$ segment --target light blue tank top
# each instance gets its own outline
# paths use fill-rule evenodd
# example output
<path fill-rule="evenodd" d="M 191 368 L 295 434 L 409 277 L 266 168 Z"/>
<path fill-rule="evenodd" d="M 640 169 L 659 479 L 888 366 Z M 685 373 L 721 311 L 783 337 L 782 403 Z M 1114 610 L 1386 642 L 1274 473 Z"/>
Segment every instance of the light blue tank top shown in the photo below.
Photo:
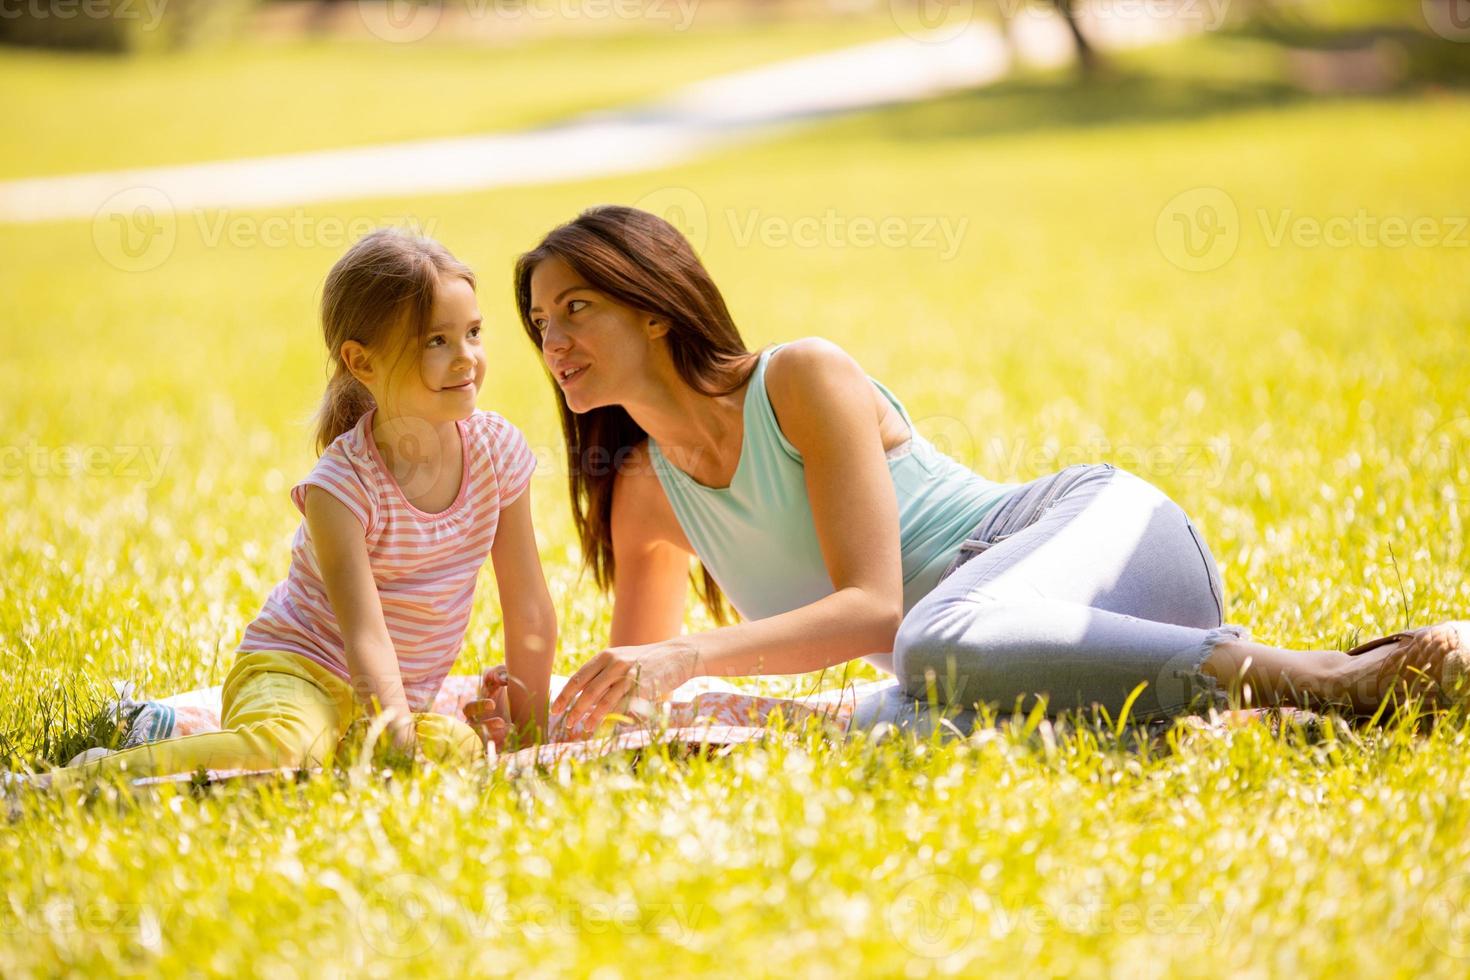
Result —
<path fill-rule="evenodd" d="M 770 356 L 784 344 L 764 350 L 749 382 L 743 407 L 744 439 L 735 474 L 728 488 L 708 488 L 668 461 L 650 437 L 649 451 L 658 479 L 691 546 L 736 609 L 747 620 L 767 618 L 807 605 L 834 592 L 817 538 L 800 454 L 781 432 L 766 392 L 765 375 Z M 875 379 L 873 383 L 910 426 L 911 441 L 889 453 L 888 465 L 898 500 L 905 612 L 932 589 L 972 529 L 1018 485 L 988 481 L 945 455 L 915 431 L 904 405 Z"/>

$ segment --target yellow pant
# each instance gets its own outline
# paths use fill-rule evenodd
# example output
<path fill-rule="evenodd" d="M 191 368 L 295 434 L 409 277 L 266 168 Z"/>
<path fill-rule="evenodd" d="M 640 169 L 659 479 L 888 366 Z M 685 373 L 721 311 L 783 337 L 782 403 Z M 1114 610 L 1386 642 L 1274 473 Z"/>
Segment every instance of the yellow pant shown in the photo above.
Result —
<path fill-rule="evenodd" d="M 52 771 L 53 787 L 92 778 L 120 776 L 130 778 L 194 772 L 199 769 L 252 769 L 316 767 L 329 761 L 340 738 L 360 711 L 349 685 L 325 668 L 297 654 L 286 652 L 254 652 L 239 654 L 223 684 L 221 730 L 155 742 L 110 755 L 86 765 Z M 481 739 L 466 723 L 437 713 L 417 713 L 414 718 L 419 750 L 426 758 L 444 765 L 463 765 L 485 756 Z"/>

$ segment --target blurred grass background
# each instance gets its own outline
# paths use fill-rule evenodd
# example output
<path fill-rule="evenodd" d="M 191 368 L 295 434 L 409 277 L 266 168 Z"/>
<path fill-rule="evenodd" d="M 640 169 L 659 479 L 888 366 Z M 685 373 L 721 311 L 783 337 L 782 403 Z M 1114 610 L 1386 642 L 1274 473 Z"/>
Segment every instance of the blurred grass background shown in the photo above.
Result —
<path fill-rule="evenodd" d="M 1309 18 L 1257 19 L 1176 44 L 1108 58 L 1100 75 L 1029 72 L 987 89 L 842 117 L 661 172 L 536 188 L 178 217 L 178 241 L 159 267 L 128 273 L 105 261 L 90 221 L 0 225 L 0 462 L 0 660 L 9 684 L 0 715 L 7 764 L 54 760 L 113 677 L 158 696 L 220 681 L 244 626 L 284 571 L 297 518 L 285 490 L 313 464 L 307 423 L 326 377 L 314 304 L 347 222 L 418 222 L 479 271 L 492 363 L 481 401 L 521 425 L 542 458 L 535 512 L 564 637 L 556 669 L 567 673 L 606 641 L 609 607 L 578 577 L 551 389 L 513 317 L 509 265 L 549 227 L 593 203 L 680 200 L 750 345 L 816 334 L 838 341 L 901 397 L 928 436 L 988 477 L 1024 481 L 1076 461 L 1111 460 L 1158 483 L 1195 517 L 1225 572 L 1229 620 L 1283 646 L 1323 647 L 1465 614 L 1470 292 L 1463 161 L 1470 158 L 1470 97 L 1456 73 L 1468 46 L 1428 37 L 1380 92 L 1322 92 L 1295 52 L 1403 30 L 1408 20 L 1372 4 Z M 723 762 L 593 766 L 511 784 L 440 777 L 228 791 L 201 802 L 165 797 L 136 804 L 33 802 L 0 839 L 8 910 L 0 910 L 0 974 L 76 971 L 434 973 L 448 963 L 490 973 L 686 972 L 919 975 L 1018 961 L 1054 973 L 1463 975 L 1470 827 L 1464 723 L 1416 741 L 1402 731 L 1274 738 L 1263 726 L 1181 741 L 1171 755 L 1137 758 L 1101 737 L 948 746 L 750 748 Z M 29 176 L 515 127 L 655 93 L 695 76 L 893 33 L 880 17 L 791 18 L 770 26 L 724 23 L 688 34 L 542 38 L 492 50 L 465 44 L 258 39 L 135 58 L 6 49 L 3 176 Z M 1237 213 L 1238 247 L 1219 266 L 1191 272 L 1159 224 L 1175 201 L 1202 188 L 1222 191 Z M 1133 908 L 1175 913 L 1173 929 L 1005 927 L 1005 908 Z M 1274 233 L 1354 217 L 1431 221 L 1433 244 L 1395 247 L 1359 231 L 1339 248 Z M 499 618 L 487 568 L 460 669 L 499 661 Z M 901 246 L 862 244 L 852 225 L 897 221 Z M 636 925 L 589 929 L 589 917 L 630 907 Z M 832 672 L 769 685 L 792 692 L 841 682 Z M 99 466 L 91 475 L 57 475 L 90 447 Z M 798 223 L 829 229 L 811 248 L 789 240 Z M 293 229 L 279 247 L 257 241 L 271 222 Z M 55 918 L 92 908 L 96 927 Z M 1189 909 L 1217 928 L 1184 929 Z"/>

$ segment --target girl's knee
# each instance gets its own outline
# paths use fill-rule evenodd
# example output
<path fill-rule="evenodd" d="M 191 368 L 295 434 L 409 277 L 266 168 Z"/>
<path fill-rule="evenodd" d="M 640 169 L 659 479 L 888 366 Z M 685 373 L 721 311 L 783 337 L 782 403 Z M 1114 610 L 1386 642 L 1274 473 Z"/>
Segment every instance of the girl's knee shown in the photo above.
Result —
<path fill-rule="evenodd" d="M 340 735 L 334 727 L 323 728 L 303 723 L 296 719 L 280 718 L 250 723 L 234 731 L 254 744 L 262 767 L 311 768 L 324 766 L 335 750 Z"/>

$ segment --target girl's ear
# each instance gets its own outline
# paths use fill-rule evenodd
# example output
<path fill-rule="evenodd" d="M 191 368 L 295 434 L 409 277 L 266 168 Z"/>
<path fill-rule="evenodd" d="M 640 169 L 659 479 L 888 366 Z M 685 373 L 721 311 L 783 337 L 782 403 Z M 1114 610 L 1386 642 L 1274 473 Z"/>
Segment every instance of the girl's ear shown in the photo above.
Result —
<path fill-rule="evenodd" d="M 375 370 L 367 348 L 359 342 L 353 340 L 343 341 L 340 350 L 340 356 L 344 365 L 354 378 L 365 386 L 370 385 L 374 378 Z"/>

